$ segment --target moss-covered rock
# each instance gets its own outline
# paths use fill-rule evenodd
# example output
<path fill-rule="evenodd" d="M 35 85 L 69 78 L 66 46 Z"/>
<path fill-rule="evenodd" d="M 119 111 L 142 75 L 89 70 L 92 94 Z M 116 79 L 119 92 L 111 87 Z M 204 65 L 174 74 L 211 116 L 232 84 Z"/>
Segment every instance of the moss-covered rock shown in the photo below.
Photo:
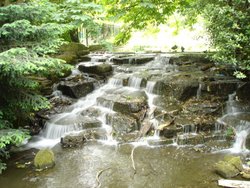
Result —
<path fill-rule="evenodd" d="M 239 174 L 239 170 L 232 165 L 224 161 L 221 161 L 215 164 L 215 169 L 218 174 L 225 178 L 229 178 L 237 176 Z"/>
<path fill-rule="evenodd" d="M 242 162 L 240 158 L 241 157 L 227 156 L 226 156 L 223 161 L 219 161 L 219 162 L 215 164 L 215 169 L 218 174 L 225 178 L 231 178 L 237 176 L 243 169 Z"/>
<path fill-rule="evenodd" d="M 34 164 L 36 168 L 37 169 L 42 170 L 53 167 L 55 164 L 55 159 L 53 151 L 50 149 L 43 149 L 39 151 L 36 155 L 34 159 Z"/>
<path fill-rule="evenodd" d="M 81 58 L 85 58 L 88 53 L 89 55 L 89 49 L 85 46 L 82 44 L 74 42 L 70 42 L 70 43 L 62 45 L 59 50 L 59 52 L 55 57 L 66 61 L 67 63 L 71 64 L 75 64 L 82 60 L 81 59 Z"/>

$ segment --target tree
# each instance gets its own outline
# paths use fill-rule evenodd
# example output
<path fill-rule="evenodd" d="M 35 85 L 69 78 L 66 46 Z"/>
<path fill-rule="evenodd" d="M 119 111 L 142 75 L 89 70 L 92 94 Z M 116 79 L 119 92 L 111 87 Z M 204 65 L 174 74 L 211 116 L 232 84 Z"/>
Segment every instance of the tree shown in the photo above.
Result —
<path fill-rule="evenodd" d="M 117 20 L 121 20 L 124 24 L 120 32 L 116 38 L 116 44 L 121 44 L 127 42 L 133 29 L 142 29 L 151 24 L 155 25 L 167 23 L 169 16 L 177 12 L 186 17 L 186 25 L 190 25 L 194 24 L 198 16 L 202 16 L 205 21 L 208 34 L 210 35 L 211 45 L 216 50 L 215 54 L 210 58 L 221 63 L 225 62 L 235 65 L 235 68 L 244 71 L 250 71 L 250 53 L 249 49 L 250 33 L 250 27 L 248 23 L 250 16 L 249 0 L 174 0 L 176 1 L 168 0 L 135 0 L 131 1 L 127 0 L 100 0 L 99 2 L 103 3 L 106 6 L 109 16 Z M 236 75 L 239 77 L 245 77 L 241 72 L 236 71 Z"/>
<path fill-rule="evenodd" d="M 1 92 L 0 101 L 0 173 L 5 167 L 1 161 L 2 156 L 8 157 L 7 147 L 11 144 L 18 144 L 28 137 L 27 131 L 23 130 L 21 127 L 25 126 L 30 118 L 32 118 L 35 112 L 42 109 L 51 107 L 48 100 L 39 93 L 39 85 L 36 81 L 32 79 L 32 76 L 47 76 L 51 74 L 56 75 L 61 75 L 63 69 L 70 69 L 71 67 L 65 64 L 62 60 L 51 58 L 46 55 L 56 52 L 57 48 L 64 43 L 62 35 L 68 28 L 66 24 L 63 25 L 53 22 L 53 13 L 56 9 L 55 5 L 46 1 L 39 1 L 41 2 L 26 3 L 14 5 L 10 5 L 5 7 L 0 7 L 0 66 L 0 88 Z"/>
<path fill-rule="evenodd" d="M 70 32 L 69 33 L 72 41 L 79 42 L 78 31 L 78 29 L 82 27 L 87 31 L 86 35 L 96 38 L 100 35 L 101 29 L 101 24 L 103 19 L 102 12 L 103 14 L 103 9 L 101 5 L 98 5 L 91 1 L 87 0 L 60 0 L 60 2 L 57 7 L 58 9 L 57 13 L 54 18 L 58 23 L 63 23 L 70 24 L 71 28 Z"/>

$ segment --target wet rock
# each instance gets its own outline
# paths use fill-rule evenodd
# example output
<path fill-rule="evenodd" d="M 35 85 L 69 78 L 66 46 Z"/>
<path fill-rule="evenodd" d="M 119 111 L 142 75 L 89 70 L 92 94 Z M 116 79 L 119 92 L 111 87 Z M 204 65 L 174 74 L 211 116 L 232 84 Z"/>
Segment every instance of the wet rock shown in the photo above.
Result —
<path fill-rule="evenodd" d="M 93 55 L 95 56 L 91 56 L 91 62 L 105 62 L 109 59 L 105 56 L 101 55 L 97 56 L 99 55 Z"/>
<path fill-rule="evenodd" d="M 246 101 L 248 102 L 250 101 L 250 97 L 249 93 L 250 89 L 250 82 L 246 82 L 248 83 L 245 83 L 237 89 L 236 93 L 238 100 L 242 101 Z"/>
<path fill-rule="evenodd" d="M 107 76 L 112 74 L 112 70 L 113 70 L 111 65 L 110 64 L 100 63 L 95 63 L 93 64 L 80 64 L 78 67 L 79 70 L 85 73 L 92 74 L 94 74 L 102 76 Z"/>
<path fill-rule="evenodd" d="M 182 127 L 170 126 L 168 127 L 167 127 L 160 131 L 160 136 L 162 136 L 166 138 L 172 138 L 176 137 L 178 133 L 183 131 L 183 128 Z"/>
<path fill-rule="evenodd" d="M 225 178 L 231 178 L 237 176 L 243 169 L 242 162 L 240 158 L 241 157 L 235 157 L 229 156 L 231 157 L 224 157 L 226 158 L 222 161 L 219 161 L 219 162 L 215 164 L 215 169 L 218 174 Z"/>
<path fill-rule="evenodd" d="M 62 137 L 61 138 L 61 144 L 64 148 L 69 147 L 79 147 L 86 142 L 86 140 L 84 136 L 84 134 L 75 133 L 71 133 L 66 135 Z"/>
<path fill-rule="evenodd" d="M 219 96 L 223 96 L 227 97 L 230 93 L 231 94 L 236 91 L 237 88 L 240 83 L 240 81 L 236 80 L 220 80 L 216 81 L 212 81 L 207 83 L 205 83 L 205 88 L 207 93 Z"/>
<path fill-rule="evenodd" d="M 114 57 L 112 60 L 114 64 L 120 64 L 118 65 L 123 64 L 143 64 L 153 60 L 154 58 L 155 57 L 139 56 L 131 56 L 133 57 L 129 56 L 131 57 Z"/>
<path fill-rule="evenodd" d="M 206 54 L 200 53 L 195 53 L 197 54 L 193 53 L 195 54 L 187 54 L 177 55 L 170 57 L 169 63 L 171 64 L 175 64 L 180 66 L 180 65 L 197 64 L 207 64 L 212 62 L 207 58 L 206 59 Z"/>
<path fill-rule="evenodd" d="M 61 81 L 58 86 L 58 90 L 62 91 L 63 94 L 73 98 L 80 98 L 85 96 L 94 90 L 94 82 L 92 81 L 83 81 L 85 80 L 77 82 L 69 81 Z"/>
<path fill-rule="evenodd" d="M 105 107 L 112 108 L 114 111 L 119 112 L 125 114 L 137 113 L 146 108 L 147 106 L 147 97 L 144 91 L 126 92 L 128 91 L 118 91 L 111 94 L 107 94 L 103 96 L 97 98 L 97 103 Z"/>
<path fill-rule="evenodd" d="M 99 117 L 101 115 L 101 111 L 99 109 L 92 107 L 88 108 L 87 109 L 82 111 L 81 114 L 81 115 L 85 116 L 94 117 Z"/>
<path fill-rule="evenodd" d="M 204 136 L 200 134 L 180 134 L 182 135 L 178 135 L 177 138 L 177 144 L 180 145 L 194 145 L 203 144 L 204 142 Z"/>
<path fill-rule="evenodd" d="M 166 75 L 160 80 L 166 85 L 164 86 L 160 86 L 165 89 L 163 91 L 164 95 L 171 97 L 173 97 L 178 100 L 181 101 L 185 101 L 192 97 L 197 95 L 197 91 L 199 87 L 199 79 L 205 75 L 201 72 L 199 71 L 193 72 L 180 72 L 168 75 Z"/>
<path fill-rule="evenodd" d="M 83 116 L 79 114 L 80 115 L 76 115 L 72 116 L 72 115 L 65 116 L 55 122 L 55 124 L 57 124 L 65 126 L 71 125 L 69 126 L 74 126 L 74 130 L 77 130 L 88 129 L 101 127 L 102 124 L 101 121 L 94 117 Z"/>
<path fill-rule="evenodd" d="M 130 75 L 126 74 L 118 73 L 120 74 L 118 74 L 110 79 L 110 81 L 109 79 L 110 83 L 117 86 L 117 85 L 124 86 L 128 86 L 129 80 Z"/>
<path fill-rule="evenodd" d="M 62 137 L 61 138 L 61 144 L 64 148 L 71 147 L 80 147 L 86 142 L 90 140 L 106 139 L 106 130 L 101 128 L 96 128 L 98 129 L 91 129 L 75 132 L 70 133 Z"/>
<path fill-rule="evenodd" d="M 123 143 L 134 142 L 137 140 L 138 140 L 138 132 L 132 132 L 130 133 L 115 134 L 115 132 L 113 135 L 115 139 L 119 142 Z"/>
<path fill-rule="evenodd" d="M 147 142 L 149 146 L 159 146 L 173 144 L 173 139 L 148 139 Z"/>
<path fill-rule="evenodd" d="M 119 134 L 128 133 L 135 131 L 135 130 L 139 130 L 139 126 L 136 119 L 132 117 L 119 113 L 114 113 L 116 114 L 107 114 L 106 119 L 107 124 L 111 125 L 113 129 L 114 132 Z"/>
<path fill-rule="evenodd" d="M 53 167 L 55 164 L 55 160 L 53 151 L 50 149 L 43 149 L 39 151 L 36 155 L 34 159 L 34 164 L 36 168 L 36 169 L 41 170 L 42 170 Z"/>

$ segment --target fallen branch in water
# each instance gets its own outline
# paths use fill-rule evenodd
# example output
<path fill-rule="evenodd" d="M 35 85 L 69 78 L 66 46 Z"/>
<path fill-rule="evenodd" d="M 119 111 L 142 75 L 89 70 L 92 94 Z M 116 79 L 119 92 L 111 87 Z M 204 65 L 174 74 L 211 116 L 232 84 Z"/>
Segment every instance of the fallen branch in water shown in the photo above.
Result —
<path fill-rule="evenodd" d="M 136 147 L 136 146 L 132 149 L 131 154 L 130 156 L 132 161 L 132 166 L 134 170 L 134 174 L 136 174 L 136 169 L 134 159 L 134 151 Z"/>
<path fill-rule="evenodd" d="M 100 179 L 99 179 L 102 173 L 107 170 L 112 169 L 109 167 L 105 169 L 99 171 L 96 176 L 96 180 L 98 184 L 97 183 L 97 188 L 99 188 L 101 185 Z"/>
<path fill-rule="evenodd" d="M 161 124 L 161 125 L 157 127 L 157 131 L 158 130 L 162 131 L 164 128 L 169 126 L 174 123 L 175 119 L 175 117 L 173 118 L 168 122 L 164 124 Z"/>

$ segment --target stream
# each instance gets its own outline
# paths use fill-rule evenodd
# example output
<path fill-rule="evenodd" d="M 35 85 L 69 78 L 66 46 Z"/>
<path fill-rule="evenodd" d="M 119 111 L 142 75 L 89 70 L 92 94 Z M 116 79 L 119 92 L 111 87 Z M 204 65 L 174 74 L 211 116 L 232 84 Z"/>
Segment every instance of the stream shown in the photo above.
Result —
<path fill-rule="evenodd" d="M 29 188 L 33 187 L 66 188 L 70 187 L 83 188 L 103 187 L 108 188 L 174 188 L 210 188 L 217 187 L 217 180 L 221 178 L 214 171 L 214 164 L 229 154 L 248 158 L 249 151 L 246 145 L 250 129 L 249 106 L 239 103 L 234 92 L 228 91 L 222 110 L 217 116 L 213 115 L 220 109 L 214 99 L 209 98 L 211 90 L 204 86 L 205 82 L 200 82 L 205 76 L 199 69 L 195 73 L 183 72 L 184 66 L 180 68 L 174 63 L 170 63 L 170 54 L 154 55 L 154 60 L 141 64 L 133 64 L 130 58 L 127 64 L 116 65 L 112 60 L 113 55 L 109 54 L 105 63 L 113 65 L 113 73 L 105 83 L 95 85 L 95 90 L 84 97 L 80 98 L 61 113 L 53 115 L 46 123 L 44 128 L 39 135 L 35 136 L 23 147 L 27 149 L 36 148 L 40 149 L 49 147 L 54 151 L 56 164 L 54 168 L 41 172 L 37 172 L 30 168 L 24 169 L 17 169 L 16 164 L 19 155 L 13 157 L 8 164 L 8 168 L 0 178 L 0 186 L 6 188 Z M 61 148 L 60 139 L 66 135 L 74 136 L 85 130 L 91 130 L 98 134 L 98 139 L 90 139 L 77 148 Z M 192 120 L 203 115 L 203 110 L 205 115 L 210 113 L 218 120 L 213 123 L 208 123 L 204 126 Z M 81 62 L 71 74 L 81 74 L 77 67 L 81 65 L 90 66 L 100 63 L 97 57 L 92 56 L 92 62 Z M 228 126 L 233 127 L 235 134 L 233 140 L 228 141 L 225 135 Z M 178 87 L 168 90 L 165 79 L 172 78 L 170 85 L 181 84 L 184 89 Z M 142 128 L 150 125 L 149 129 L 142 134 Z M 189 81 L 193 75 L 199 75 L 193 80 Z M 185 79 L 177 82 L 179 77 Z M 167 92 L 173 96 L 166 97 Z M 146 57 L 150 57 L 153 55 L 148 53 Z M 199 106 L 203 108 L 195 111 Z M 187 82 L 188 86 L 182 85 Z M 191 81 L 195 83 L 190 86 Z"/>

